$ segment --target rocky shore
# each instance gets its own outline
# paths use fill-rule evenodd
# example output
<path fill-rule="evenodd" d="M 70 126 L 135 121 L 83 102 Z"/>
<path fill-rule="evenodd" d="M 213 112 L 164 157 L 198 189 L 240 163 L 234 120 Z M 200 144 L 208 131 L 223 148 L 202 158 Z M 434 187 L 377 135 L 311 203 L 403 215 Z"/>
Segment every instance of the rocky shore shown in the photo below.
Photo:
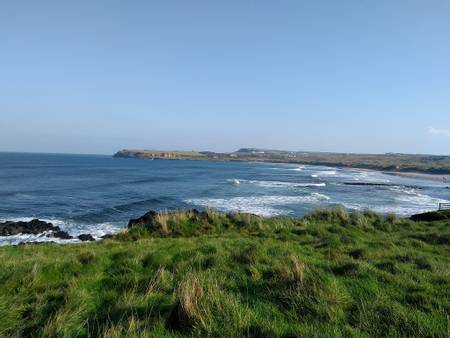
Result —
<path fill-rule="evenodd" d="M 66 240 L 78 240 L 82 242 L 91 241 L 97 241 L 91 234 L 81 234 L 75 237 L 51 223 L 36 219 L 29 221 L 7 221 L 0 224 L 0 236 L 29 235 Z M 162 214 L 155 211 L 150 211 L 135 219 L 130 219 L 126 228 L 130 229 L 141 226 L 145 226 L 149 230 L 154 230 L 160 227 L 161 218 L 170 217 L 177 212 Z M 446 221 L 450 219 L 450 209 L 443 211 L 437 211 L 429 212 L 413 215 L 408 218 L 414 221 Z M 195 209 L 188 209 L 183 214 L 193 218 L 197 221 L 201 220 L 205 221 L 209 219 L 209 213 Z M 19 244 L 34 243 L 40 242 L 31 240 L 19 243 Z M 109 234 L 102 237 L 104 239 L 114 237 L 116 235 Z M 226 216 L 232 219 L 234 215 L 230 214 Z M 251 216 L 258 217 L 256 215 Z"/>
<path fill-rule="evenodd" d="M 59 226 L 54 226 L 52 223 L 43 221 L 38 219 L 34 219 L 30 221 L 7 221 L 0 224 L 0 236 L 11 236 L 23 234 L 28 235 L 33 235 L 49 237 L 66 240 L 77 239 L 81 241 L 95 241 L 94 237 L 90 234 L 82 234 L 76 237 L 71 236 L 70 234 L 65 231 L 61 230 Z"/>

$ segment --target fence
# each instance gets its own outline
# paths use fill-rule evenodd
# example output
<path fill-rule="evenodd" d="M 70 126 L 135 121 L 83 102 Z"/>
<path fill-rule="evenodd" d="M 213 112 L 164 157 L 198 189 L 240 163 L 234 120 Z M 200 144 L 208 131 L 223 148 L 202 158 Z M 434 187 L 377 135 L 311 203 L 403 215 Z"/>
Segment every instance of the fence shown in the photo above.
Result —
<path fill-rule="evenodd" d="M 450 210 L 450 203 L 439 203 L 439 208 L 440 212 L 442 210 Z"/>

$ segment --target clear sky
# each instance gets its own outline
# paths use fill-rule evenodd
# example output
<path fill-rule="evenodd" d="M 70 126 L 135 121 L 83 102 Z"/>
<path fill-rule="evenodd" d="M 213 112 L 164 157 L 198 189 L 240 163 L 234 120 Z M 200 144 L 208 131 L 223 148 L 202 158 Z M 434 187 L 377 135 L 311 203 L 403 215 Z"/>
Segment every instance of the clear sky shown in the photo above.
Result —
<path fill-rule="evenodd" d="M 38 1 L 4 0 L 0 5 L 0 151 L 94 153 L 111 153 L 122 148 L 143 148 L 232 151 L 240 147 L 259 147 L 298 150 L 358 152 L 398 152 L 450 154 L 450 0 L 381 0 L 247 1 L 243 0 L 211 1 L 113 1 Z"/>

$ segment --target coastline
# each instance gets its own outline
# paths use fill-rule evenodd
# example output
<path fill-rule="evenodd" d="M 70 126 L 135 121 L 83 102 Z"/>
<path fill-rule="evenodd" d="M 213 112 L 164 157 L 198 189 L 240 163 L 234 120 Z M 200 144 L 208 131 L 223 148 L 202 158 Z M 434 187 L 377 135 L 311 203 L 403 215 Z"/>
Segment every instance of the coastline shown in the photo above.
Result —
<path fill-rule="evenodd" d="M 142 160 L 151 160 L 174 161 L 182 160 L 187 161 L 200 161 L 223 162 L 234 162 L 257 163 L 289 164 L 294 165 L 306 165 L 327 166 L 337 168 L 358 169 L 356 170 L 375 171 L 388 175 L 409 178 L 426 180 L 450 184 L 450 174 L 431 173 L 426 170 L 406 171 L 389 171 L 384 167 L 379 167 L 371 165 L 343 165 L 342 163 L 324 162 L 314 162 L 292 161 L 272 159 L 267 159 L 253 158 L 249 159 L 235 158 L 232 159 L 228 158 L 210 158 L 206 157 L 198 158 L 163 158 L 159 157 L 155 158 L 150 158 L 134 156 L 123 156 L 115 154 L 113 157 L 118 158 L 128 158 Z"/>
<path fill-rule="evenodd" d="M 450 174 L 434 174 L 419 172 L 408 172 L 386 171 L 382 171 L 382 173 L 389 175 L 417 179 L 429 180 L 432 181 L 444 183 L 448 183 L 450 187 Z"/>
<path fill-rule="evenodd" d="M 306 152 L 301 152 L 248 148 L 244 148 L 230 153 L 217 153 L 209 151 L 196 152 L 192 151 L 131 150 L 127 149 L 120 150 L 113 155 L 114 158 L 132 158 L 144 160 L 183 160 L 236 162 L 277 163 L 303 165 L 329 166 L 339 168 L 347 168 L 371 170 L 407 177 L 418 178 L 444 182 L 450 180 L 450 156 L 399 154 L 361 154 Z M 415 175 L 416 173 L 425 175 Z"/>

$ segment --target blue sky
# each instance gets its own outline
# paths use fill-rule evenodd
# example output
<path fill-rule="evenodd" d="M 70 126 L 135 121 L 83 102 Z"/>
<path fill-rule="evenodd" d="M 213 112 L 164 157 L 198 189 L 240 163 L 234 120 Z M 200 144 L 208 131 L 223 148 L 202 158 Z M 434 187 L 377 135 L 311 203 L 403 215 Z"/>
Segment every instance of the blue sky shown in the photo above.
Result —
<path fill-rule="evenodd" d="M 450 154 L 450 1 L 446 0 L 262 1 L 16 1 L 0 2 L 0 150 L 85 153 L 110 153 L 122 148 L 185 149 L 231 151 L 241 147 L 258 147 L 300 150 L 384 153 L 394 152 Z"/>

